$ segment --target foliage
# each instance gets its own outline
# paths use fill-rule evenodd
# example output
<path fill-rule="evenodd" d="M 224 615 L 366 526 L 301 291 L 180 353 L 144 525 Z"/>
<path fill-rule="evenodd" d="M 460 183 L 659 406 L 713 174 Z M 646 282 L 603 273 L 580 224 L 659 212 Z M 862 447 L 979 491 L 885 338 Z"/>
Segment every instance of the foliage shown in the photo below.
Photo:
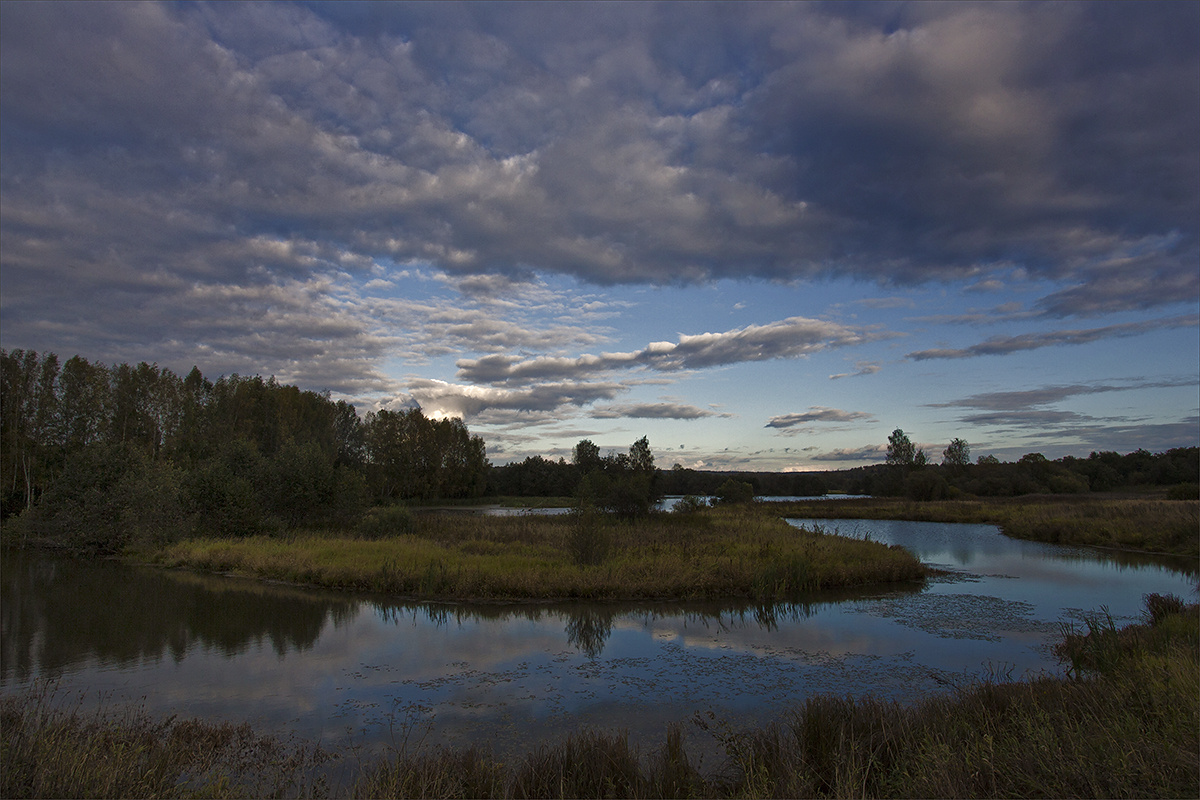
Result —
<path fill-rule="evenodd" d="M 910 467 L 915 464 L 916 448 L 902 429 L 898 428 L 889 436 L 886 459 L 886 463 L 891 466 Z"/>
<path fill-rule="evenodd" d="M 576 466 L 581 475 L 576 491 L 577 502 L 629 520 L 645 517 L 651 512 L 659 496 L 657 491 L 658 473 L 647 437 L 643 437 L 632 444 L 628 454 L 612 454 L 597 460 L 595 447 L 587 440 L 581 441 L 575 450 Z"/>
<path fill-rule="evenodd" d="M 182 380 L 167 369 L 147 363 L 107 366 L 74 356 L 61 365 L 55 354 L 0 350 L 0 512 L 6 520 L 5 540 L 35 542 L 91 553 L 114 552 L 129 543 L 170 540 L 196 532 L 221 536 L 253 535 L 319 524 L 352 526 L 372 495 L 381 500 L 478 497 L 485 489 L 488 468 L 483 440 L 470 434 L 461 420 L 428 420 L 417 410 L 372 414 L 362 422 L 352 405 L 270 379 L 233 375 L 210 382 L 195 368 Z M 23 511 L 19 524 L 11 518 Z"/>
<path fill-rule="evenodd" d="M 970 462 L 970 448 L 968 444 L 964 439 L 958 438 L 954 438 L 949 445 L 943 452 L 942 466 L 953 468 L 961 468 L 967 466 Z"/>
<path fill-rule="evenodd" d="M 721 504 L 744 504 L 752 502 L 755 496 L 753 487 L 750 483 L 740 481 L 730 478 L 720 485 L 714 493 L 716 501 Z"/>

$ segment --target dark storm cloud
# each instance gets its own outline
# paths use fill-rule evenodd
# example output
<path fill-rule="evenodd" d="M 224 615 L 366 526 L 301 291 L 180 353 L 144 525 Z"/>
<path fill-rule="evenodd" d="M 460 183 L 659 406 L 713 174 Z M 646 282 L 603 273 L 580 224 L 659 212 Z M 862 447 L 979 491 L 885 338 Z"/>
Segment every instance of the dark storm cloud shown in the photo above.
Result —
<path fill-rule="evenodd" d="M 379 382 L 375 364 L 395 343 L 364 314 L 346 308 L 340 287 L 384 263 L 427 262 L 462 277 L 560 272 L 600 284 L 648 282 L 674 285 L 725 277 L 790 279 L 847 276 L 892 283 L 965 278 L 985 287 L 993 271 L 1019 266 L 1056 287 L 1038 305 L 1044 313 L 1069 317 L 1197 300 L 1200 91 L 1197 4 L 842 4 L 210 5 L 3 3 L 0 7 L 0 162 L 3 325 L 12 346 L 73 347 L 116 357 L 158 341 L 210 342 L 215 364 L 281 372 L 320 349 L 338 368 L 355 387 Z M 653 369 L 699 368 L 745 359 L 748 342 L 717 335 L 635 355 Z M 265 302 L 233 315 L 226 294 L 245 290 L 309 292 L 316 306 L 338 310 L 335 323 L 306 330 L 300 312 Z M 466 323 L 453 331 L 485 353 L 505 350 L 508 333 Z M 483 362 L 474 366 L 553 378 L 590 365 Z"/>

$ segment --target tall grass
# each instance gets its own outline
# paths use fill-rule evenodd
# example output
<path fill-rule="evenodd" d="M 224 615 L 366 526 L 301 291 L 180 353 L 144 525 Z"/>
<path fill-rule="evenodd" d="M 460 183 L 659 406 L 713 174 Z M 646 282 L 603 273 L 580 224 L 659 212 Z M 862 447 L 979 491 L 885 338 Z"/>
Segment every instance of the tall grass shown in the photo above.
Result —
<path fill-rule="evenodd" d="M 197 539 L 131 553 L 132 558 L 159 565 L 236 573 L 270 579 L 423 598 L 488 599 L 658 599 L 746 598 L 761 601 L 785 600 L 811 590 L 923 578 L 924 571 L 917 559 L 903 549 L 836 536 L 800 531 L 765 511 L 712 511 L 699 516 L 659 515 L 630 524 L 590 515 L 495 517 L 456 515 L 413 515 L 401 535 L 368 539 L 312 532 L 287 538 Z"/>
<path fill-rule="evenodd" d="M 1078 667 L 1071 676 L 976 684 L 910 706 L 869 698 L 814 696 L 772 725 L 739 731 L 710 716 L 695 719 L 691 737 L 715 737 L 727 759 L 716 772 L 703 773 L 690 761 L 683 727 L 670 726 L 661 747 L 643 754 L 622 733 L 585 730 L 520 757 L 502 762 L 481 748 L 401 751 L 379 760 L 350 764 L 346 782 L 331 786 L 311 777 L 321 761 L 313 752 L 254 735 L 246 728 L 191 722 L 157 722 L 137 713 L 84 715 L 51 707 L 43 696 L 1 699 L 0 797 L 234 797 L 239 796 L 482 797 L 1198 797 L 1200 787 L 1200 612 L 1176 599 L 1150 597 L 1146 622 L 1117 630 L 1102 613 L 1083 629 L 1066 632 L 1059 650 Z"/>
<path fill-rule="evenodd" d="M 215 724 L 192 720 L 154 719 L 138 707 L 103 708 L 87 713 L 43 684 L 24 696 L 6 696 L 0 700 L 0 798 L 304 797 L 326 795 L 328 786 L 317 770 L 330 757 L 319 749 L 255 733 L 249 725 Z"/>

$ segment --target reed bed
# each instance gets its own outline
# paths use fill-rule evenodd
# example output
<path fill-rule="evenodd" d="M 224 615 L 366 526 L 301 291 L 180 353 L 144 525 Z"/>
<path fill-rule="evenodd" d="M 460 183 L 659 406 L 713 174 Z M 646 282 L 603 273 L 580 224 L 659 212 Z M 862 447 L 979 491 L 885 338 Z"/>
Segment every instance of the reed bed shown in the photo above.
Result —
<path fill-rule="evenodd" d="M 501 762 L 482 749 L 401 750 L 389 757 L 363 762 L 353 753 L 331 753 L 255 735 L 248 728 L 188 721 L 155 721 L 140 713 L 111 710 L 87 714 L 49 702 L 47 693 L 0 699 L 0 796 L 7 797 L 596 797 L 1200 797 L 1200 613 L 1176 599 L 1150 597 L 1146 622 L 1118 630 L 1102 612 L 1089 618 L 1082 630 L 1066 630 L 1059 651 L 1072 668 L 1070 675 L 1017 682 L 984 682 L 909 706 L 868 698 L 813 696 L 772 725 L 739 731 L 710 716 L 693 720 L 690 736 L 717 738 L 727 757 L 718 771 L 703 775 L 689 759 L 684 726 L 671 725 L 660 748 L 642 754 L 621 732 L 584 731 L 520 757 Z M 340 766 L 344 779 L 330 783 L 316 776 L 335 773 Z"/>
<path fill-rule="evenodd" d="M 332 533 L 306 533 L 285 538 L 193 539 L 161 548 L 130 553 L 131 558 L 153 564 L 237 574 L 275 580 L 428 599 L 691 599 L 746 598 L 761 602 L 788 599 L 813 590 L 922 579 L 925 571 L 916 558 L 900 548 L 815 532 L 798 531 L 774 515 L 757 510 L 711 511 L 694 516 L 659 514 L 630 524 L 587 515 L 495 517 L 447 514 L 416 515 L 403 521 L 397 535 L 368 539 Z"/>
<path fill-rule="evenodd" d="M 1115 548 L 1200 558 L 1200 501 L 1081 495 L 1039 495 L 1013 498 L 970 499 L 920 502 L 887 498 L 832 500 L 803 503 L 771 503 L 782 515 L 797 517 L 892 519 L 938 522 L 955 522 L 996 524 L 1010 537 L 1054 543 Z"/>

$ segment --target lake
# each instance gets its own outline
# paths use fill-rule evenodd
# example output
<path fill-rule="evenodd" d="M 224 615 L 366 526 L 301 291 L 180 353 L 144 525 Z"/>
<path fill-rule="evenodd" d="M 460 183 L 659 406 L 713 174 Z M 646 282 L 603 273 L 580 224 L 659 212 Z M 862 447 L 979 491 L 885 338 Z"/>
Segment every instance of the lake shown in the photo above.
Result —
<path fill-rule="evenodd" d="M 63 559 L 36 553 L 4 552 L 0 612 L 0 692 L 19 692 L 36 680 L 53 680 L 59 694 L 87 705 L 135 702 L 156 714 L 251 722 L 264 732 L 292 734 L 331 746 L 358 745 L 370 751 L 401 745 L 485 743 L 500 753 L 524 751 L 585 725 L 626 730 L 634 742 L 658 746 L 668 724 L 711 713 L 735 726 L 763 723 L 813 693 L 874 695 L 908 701 L 983 677 L 1060 672 L 1051 649 L 1063 627 L 1104 606 L 1120 624 L 1140 617 L 1144 593 L 1173 593 L 1195 602 L 1196 564 L 1185 561 L 1009 540 L 993 526 L 853 520 L 793 520 L 805 525 L 904 546 L 942 572 L 927 583 L 812 595 L 799 602 L 763 607 L 742 603 L 433 604 L 298 588 L 245 579 Z M 691 728 L 690 743 L 708 735 Z"/>

